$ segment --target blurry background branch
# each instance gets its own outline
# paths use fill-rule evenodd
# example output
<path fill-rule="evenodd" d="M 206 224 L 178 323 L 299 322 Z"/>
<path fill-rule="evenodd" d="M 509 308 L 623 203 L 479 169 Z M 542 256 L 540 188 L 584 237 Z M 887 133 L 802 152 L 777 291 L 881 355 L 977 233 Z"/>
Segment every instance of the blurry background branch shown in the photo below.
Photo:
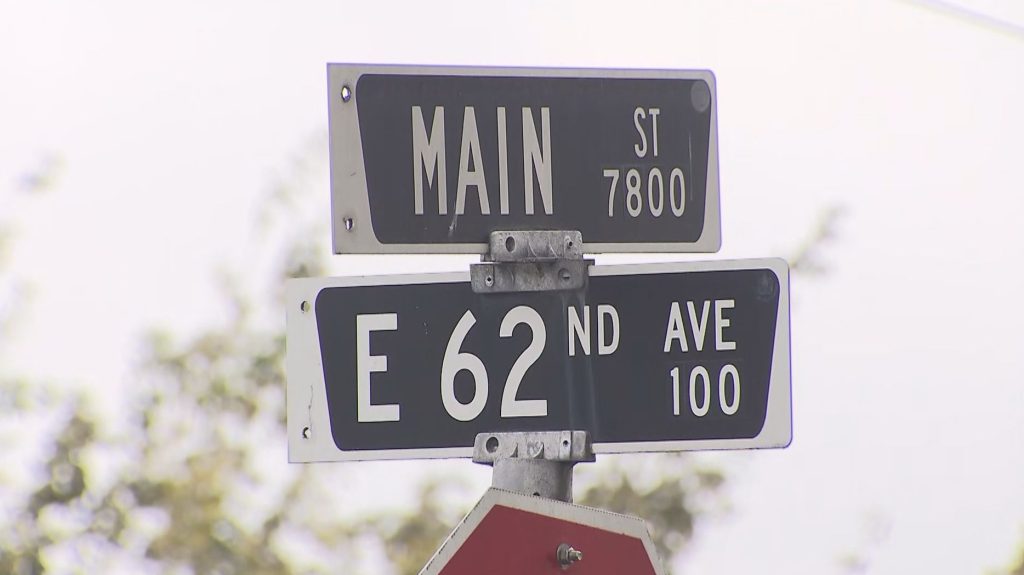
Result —
<path fill-rule="evenodd" d="M 821 253 L 825 244 L 834 240 L 837 236 L 839 223 L 843 215 L 843 209 L 838 206 L 832 206 L 822 211 L 817 218 L 811 225 L 805 238 L 795 249 L 788 259 L 792 271 L 797 274 L 815 276 L 827 273 L 828 267 Z"/>

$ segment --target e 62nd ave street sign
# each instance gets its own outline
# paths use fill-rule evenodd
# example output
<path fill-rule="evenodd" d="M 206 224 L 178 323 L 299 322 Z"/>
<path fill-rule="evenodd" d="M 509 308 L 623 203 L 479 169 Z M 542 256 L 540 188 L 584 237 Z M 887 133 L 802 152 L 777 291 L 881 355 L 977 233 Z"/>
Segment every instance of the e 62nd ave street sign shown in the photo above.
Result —
<path fill-rule="evenodd" d="M 287 354 L 289 458 L 297 462 L 339 460 L 471 456 L 475 435 L 482 432 L 589 430 L 596 453 L 611 452 L 784 447 L 791 439 L 788 266 L 781 259 L 592 267 L 587 288 L 573 291 L 482 294 L 473 292 L 467 273 L 290 280 L 287 289 Z"/>
<path fill-rule="evenodd" d="M 711 71 L 617 70 L 379 66 L 330 64 L 328 70 L 333 247 L 336 253 L 485 253 L 490 230 L 578 230 L 591 252 L 717 252 L 720 246 L 716 81 Z"/>

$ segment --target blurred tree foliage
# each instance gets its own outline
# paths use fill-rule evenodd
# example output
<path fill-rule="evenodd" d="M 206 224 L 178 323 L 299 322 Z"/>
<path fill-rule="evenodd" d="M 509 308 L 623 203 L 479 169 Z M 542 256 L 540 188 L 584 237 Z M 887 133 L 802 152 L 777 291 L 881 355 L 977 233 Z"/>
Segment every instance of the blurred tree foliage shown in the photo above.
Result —
<path fill-rule="evenodd" d="M 1024 541 L 1022 541 L 1016 557 L 1007 569 L 1001 573 L 1005 575 L 1024 575 Z"/>
<path fill-rule="evenodd" d="M 96 394 L 110 393 L 115 387 L 76 390 L 0 371 L 0 445 L 5 461 L 0 468 L 0 574 L 29 575 L 44 573 L 161 573 L 205 575 L 339 573 L 417 573 L 466 510 L 445 503 L 444 490 L 463 488 L 458 477 L 433 477 L 417 486 L 414 508 L 351 515 L 324 504 L 345 489 L 343 467 L 336 465 L 289 465 L 285 463 L 283 332 L 254 321 L 254 309 L 283 309 L 279 297 L 252 298 L 230 290 L 225 304 L 234 311 L 229 320 L 182 339 L 156 332 L 147 340 L 145 358 L 134 367 L 129 396 L 115 422 L 94 409 Z M 607 457 L 577 468 L 577 503 L 644 517 L 650 524 L 656 546 L 667 564 L 685 548 L 702 516 L 721 508 L 724 476 L 684 454 Z M 268 228 L 275 217 L 289 221 L 313 175 L 323 171 L 320 137 L 311 149 L 298 154 L 258 223 Z M 24 282 L 6 270 L 4 257 L 14 246 L 15 228 L 8 212 L 0 215 L 0 349 L 10 338 L 12 318 L 28 294 Z M 291 232 L 276 279 L 325 275 L 324 242 Z M 813 275 L 825 271 L 819 251 L 833 235 L 841 211 L 827 210 L 791 259 L 793 272 Z M 26 177 L 23 192 L 40 191 L 32 182 L 53 183 L 52 168 L 38 177 Z M 34 445 L 37 457 L 20 457 L 15 464 L 9 455 L 25 442 Z M 1024 575 L 1024 551 L 1000 574 Z M 31 469 L 27 489 L 10 467 L 27 463 Z M 866 561 L 855 555 L 848 571 L 864 571 Z M 327 238 L 325 225 L 315 225 L 322 240 Z"/>
<path fill-rule="evenodd" d="M 160 332 L 149 337 L 144 358 L 136 367 L 116 419 L 95 409 L 95 394 L 111 393 L 116 387 L 75 390 L 0 373 L 0 421 L 34 429 L 39 459 L 27 489 L 0 473 L 0 574 L 27 575 L 42 573 L 154 572 L 204 575 L 322 573 L 417 573 L 467 509 L 453 509 L 442 497 L 444 489 L 459 488 L 458 478 L 435 478 L 419 486 L 414 509 L 378 511 L 351 516 L 325 504 L 345 482 L 336 465 L 287 465 L 285 451 L 284 370 L 285 337 L 279 327 L 263 327 L 252 312 L 261 307 L 282 310 L 280 296 L 252 299 L 233 291 L 226 302 L 234 312 L 228 321 L 182 339 Z M 614 456 L 577 468 L 577 483 L 586 487 L 578 502 L 647 518 L 657 544 L 666 561 L 684 548 L 707 501 L 714 499 L 725 478 L 718 472 L 702 468 L 684 455 L 643 456 L 648 472 L 638 479 Z M 324 243 L 292 235 L 278 278 L 324 275 Z M 324 169 L 303 153 L 277 190 L 274 209 L 286 209 L 309 173 Z M 0 449 L 7 453 L 26 438 L 24 433 L 0 434 Z"/>
<path fill-rule="evenodd" d="M 245 305 L 235 305 L 241 312 L 228 325 L 210 329 L 179 344 L 165 334 L 151 337 L 147 358 L 137 371 L 137 396 L 132 404 L 126 429 L 103 433 L 104 424 L 89 408 L 87 393 L 52 394 L 47 402 L 31 402 L 32 383 L 7 380 L 2 383 L 5 409 L 23 410 L 31 407 L 64 413 L 63 421 L 52 440 L 40 481 L 13 512 L 0 519 L 0 573 L 26 575 L 44 572 L 44 565 L 92 564 L 80 572 L 131 561 L 159 572 L 209 574 L 283 574 L 328 569 L 328 565 L 310 566 L 294 560 L 296 538 L 312 539 L 320 550 L 344 562 L 356 544 L 367 537 L 378 538 L 398 574 L 417 573 L 460 516 L 442 508 L 436 481 L 419 486 L 418 507 L 404 512 L 385 512 L 361 519 L 325 519 L 316 499 L 316 477 L 326 465 L 289 466 L 282 485 L 260 488 L 267 478 L 258 460 L 268 441 L 284 443 L 284 334 L 256 329 L 249 320 Z M 680 456 L 663 456 L 687 463 L 665 466 L 655 484 L 642 490 L 633 487 L 624 469 L 612 466 L 604 469 L 607 478 L 592 483 L 580 502 L 647 518 L 652 523 L 659 548 L 667 557 L 680 550 L 692 533 L 696 512 L 690 501 L 697 493 L 716 490 L 723 481 L 718 473 L 696 468 Z M 240 509 L 239 492 L 268 492 L 270 501 L 256 509 Z M 104 478 L 94 461 L 117 468 L 113 478 Z M 287 269 L 319 270 L 315 264 L 291 261 Z M 275 465 L 286 467 L 282 450 L 274 450 L 282 457 Z M 252 433 L 266 440 L 253 442 Z"/>

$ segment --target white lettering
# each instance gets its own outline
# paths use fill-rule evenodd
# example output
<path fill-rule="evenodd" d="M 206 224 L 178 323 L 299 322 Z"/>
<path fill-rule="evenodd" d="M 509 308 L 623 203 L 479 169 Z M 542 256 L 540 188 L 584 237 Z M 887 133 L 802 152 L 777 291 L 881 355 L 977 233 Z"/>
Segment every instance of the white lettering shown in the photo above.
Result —
<path fill-rule="evenodd" d="M 706 332 L 708 315 L 710 306 L 710 301 L 703 302 L 701 319 L 698 321 L 696 317 L 696 313 L 693 301 L 687 301 L 688 314 L 695 345 L 697 351 L 702 351 Z"/>
<path fill-rule="evenodd" d="M 461 351 L 461 346 L 469 331 L 475 323 L 477 318 L 468 309 L 456 325 L 449 339 L 442 362 L 440 378 L 440 392 L 444 408 L 451 417 L 459 421 L 470 421 L 476 418 L 483 410 L 486 404 L 488 393 L 488 378 L 485 366 L 479 358 L 471 353 Z M 472 400 L 468 403 L 462 403 L 455 395 L 455 376 L 462 370 L 468 371 L 473 377 L 475 387 Z"/>
<path fill-rule="evenodd" d="M 474 107 L 467 106 L 465 110 L 463 126 L 459 173 L 455 212 L 457 216 L 465 213 L 465 199 L 467 186 L 475 186 L 477 190 L 481 215 L 490 215 L 484 170 Z M 470 161 L 473 165 L 473 171 L 469 170 Z"/>
<path fill-rule="evenodd" d="M 689 351 L 683 327 L 683 322 L 680 309 L 678 302 L 672 302 L 666 335 L 664 345 L 664 352 L 667 353 L 671 351 L 673 341 L 678 339 L 679 343 L 680 351 L 685 352 Z"/>
<path fill-rule="evenodd" d="M 549 215 L 553 214 L 552 201 L 552 194 L 550 126 L 550 116 L 548 107 L 541 107 L 541 144 L 539 141 L 531 108 L 525 107 L 522 110 L 523 139 L 525 211 L 528 216 L 534 214 L 534 172 L 539 183 L 540 193 L 545 213 Z"/>
<path fill-rule="evenodd" d="M 497 107 L 497 127 L 499 170 L 499 180 L 500 212 L 503 216 L 509 214 L 509 194 L 507 136 L 507 132 L 506 111 L 504 107 Z"/>
<path fill-rule="evenodd" d="M 438 209 L 440 215 L 447 215 L 447 188 L 444 125 L 444 106 L 435 106 L 430 136 L 427 136 L 424 120 L 420 106 L 412 106 L 413 162 L 414 194 L 414 210 L 417 215 L 423 215 L 423 184 L 422 173 L 425 169 L 428 186 L 433 186 L 436 166 L 437 178 Z"/>
<path fill-rule="evenodd" d="M 637 157 L 642 159 L 647 154 L 647 145 L 648 147 L 646 134 L 640 121 L 645 118 L 646 114 L 643 108 L 637 107 L 634 111 L 633 117 L 634 119 L 634 124 L 640 138 L 640 144 L 634 144 L 634 150 Z"/>
<path fill-rule="evenodd" d="M 722 411 L 727 415 L 734 415 L 739 409 L 741 391 L 739 374 L 737 369 L 733 364 L 728 364 L 722 367 L 719 377 L 719 398 Z M 726 398 L 726 386 L 729 376 L 732 377 L 734 388 L 734 395 L 732 403 L 727 403 Z"/>
<path fill-rule="evenodd" d="M 652 120 L 653 144 L 653 153 L 654 157 L 658 157 L 658 117 L 660 114 L 660 108 L 649 108 L 648 112 Z"/>
<path fill-rule="evenodd" d="M 735 415 L 740 407 L 741 387 L 739 371 L 733 364 L 725 364 L 720 371 L 718 390 L 719 404 L 723 413 L 728 416 Z M 710 374 L 707 368 L 701 365 L 696 365 L 691 370 L 689 378 L 689 389 L 690 411 L 699 418 L 708 414 L 711 404 L 710 397 L 711 393 Z M 673 415 L 677 416 L 681 415 L 680 402 L 680 372 L 679 367 L 673 367 L 669 372 L 672 384 Z M 733 398 L 731 403 L 727 401 L 727 385 L 731 377 L 733 385 Z M 703 403 L 698 400 L 698 380 L 700 380 L 700 390 L 703 397 Z"/>
<path fill-rule="evenodd" d="M 570 357 L 576 356 L 576 341 L 578 340 L 581 348 L 584 354 L 589 356 L 591 352 L 590 339 L 590 306 L 586 304 L 583 308 L 584 318 L 582 322 L 575 307 L 571 306 L 567 307 L 567 319 L 569 327 L 568 348 Z"/>
<path fill-rule="evenodd" d="M 710 406 L 710 386 L 709 373 L 705 367 L 698 365 L 691 371 L 689 379 L 689 395 L 691 412 L 698 417 L 703 417 L 708 413 Z M 697 391 L 697 383 L 698 378 L 702 381 L 703 405 L 698 404 Z"/>
<path fill-rule="evenodd" d="M 369 314 L 356 316 L 357 362 L 357 422 L 371 422 L 400 421 L 400 406 L 396 404 L 371 404 L 371 373 L 387 371 L 387 355 L 370 355 L 370 331 L 393 331 L 397 329 L 397 313 L 387 313 L 385 314 Z"/>
<path fill-rule="evenodd" d="M 674 367 L 670 370 L 670 374 L 672 381 L 673 403 L 673 413 L 676 417 L 680 415 L 680 392 L 679 388 L 680 384 L 679 379 L 679 367 Z"/>
<path fill-rule="evenodd" d="M 522 400 L 517 398 L 518 391 L 526 372 L 541 355 L 546 343 L 546 330 L 543 319 L 537 311 L 527 306 L 517 306 L 507 313 L 501 323 L 499 334 L 502 338 L 512 337 L 516 325 L 526 324 L 532 332 L 532 339 L 530 343 L 513 365 L 506 381 L 503 393 L 500 413 L 501 417 L 542 417 L 547 415 L 547 401 L 543 399 Z"/>
<path fill-rule="evenodd" d="M 724 309 L 730 309 L 734 308 L 735 302 L 731 299 L 726 300 L 715 300 L 716 351 L 725 350 L 736 350 L 736 343 L 732 341 L 725 341 L 723 338 L 723 330 L 731 325 L 730 319 L 723 317 L 722 313 Z"/>
<path fill-rule="evenodd" d="M 597 319 L 598 355 L 608 355 L 616 351 L 619 343 L 619 317 L 615 308 L 610 305 L 603 304 L 598 306 L 597 311 Z M 610 342 L 606 343 L 605 336 L 605 315 L 611 319 Z"/>

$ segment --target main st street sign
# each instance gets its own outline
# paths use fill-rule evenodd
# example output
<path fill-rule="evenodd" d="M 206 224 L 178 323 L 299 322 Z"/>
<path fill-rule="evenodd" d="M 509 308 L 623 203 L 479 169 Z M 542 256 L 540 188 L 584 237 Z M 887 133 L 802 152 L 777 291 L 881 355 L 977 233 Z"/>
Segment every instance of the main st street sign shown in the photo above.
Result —
<path fill-rule="evenodd" d="M 710 71 L 609 70 L 382 66 L 330 64 L 328 68 L 333 245 L 335 253 L 484 253 L 491 230 L 573 230 L 581 232 L 589 252 L 717 252 L 720 242 L 716 80 Z"/>
<path fill-rule="evenodd" d="M 310 461 L 470 456 L 476 434 L 486 432 L 588 430 L 596 452 L 659 451 L 786 446 L 791 439 L 788 266 L 780 259 L 757 260 L 591 267 L 586 289 L 540 292 L 474 293 L 465 273 L 291 280 L 288 286 L 288 398 L 289 455 L 292 461 Z"/>

